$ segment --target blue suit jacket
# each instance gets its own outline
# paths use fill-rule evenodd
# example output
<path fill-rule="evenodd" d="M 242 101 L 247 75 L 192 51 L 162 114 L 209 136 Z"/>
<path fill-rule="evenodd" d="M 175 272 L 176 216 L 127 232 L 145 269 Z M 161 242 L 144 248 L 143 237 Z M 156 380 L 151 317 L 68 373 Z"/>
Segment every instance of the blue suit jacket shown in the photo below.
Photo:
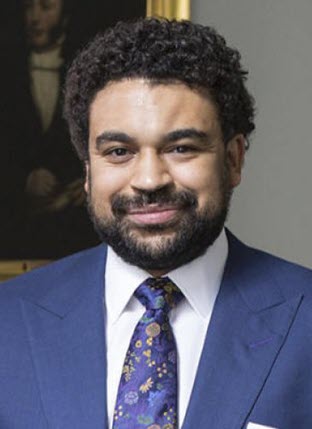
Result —
<path fill-rule="evenodd" d="M 230 251 L 223 280 L 213 313 L 183 429 L 243 429 L 251 422 L 282 429 L 312 429 L 312 306 L 310 297 L 312 288 L 312 272 L 308 270 L 245 246 L 229 234 Z M 106 429 L 106 376 L 103 292 L 106 249 L 102 246 L 82 252 L 20 277 L 0 286 L 0 429 Z"/>

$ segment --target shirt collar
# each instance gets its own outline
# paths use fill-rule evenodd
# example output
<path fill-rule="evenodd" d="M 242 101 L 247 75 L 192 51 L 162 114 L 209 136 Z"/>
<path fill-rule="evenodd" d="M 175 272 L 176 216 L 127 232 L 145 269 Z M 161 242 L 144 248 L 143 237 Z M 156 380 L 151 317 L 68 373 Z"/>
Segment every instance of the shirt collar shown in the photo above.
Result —
<path fill-rule="evenodd" d="M 208 315 L 218 293 L 228 253 L 228 243 L 224 229 L 219 236 L 203 255 L 184 265 L 166 274 L 178 286 L 193 309 L 204 319 Z M 150 274 L 143 270 L 124 261 L 115 253 L 111 247 L 108 248 L 105 277 L 105 299 L 107 310 L 107 316 L 112 323 L 118 320 L 121 314 L 126 308 L 136 289 Z"/>
<path fill-rule="evenodd" d="M 66 37 L 61 37 L 55 47 L 46 51 L 40 52 L 31 51 L 30 56 L 30 64 L 31 68 L 58 68 L 62 66 L 64 62 L 62 56 L 62 44 Z"/>

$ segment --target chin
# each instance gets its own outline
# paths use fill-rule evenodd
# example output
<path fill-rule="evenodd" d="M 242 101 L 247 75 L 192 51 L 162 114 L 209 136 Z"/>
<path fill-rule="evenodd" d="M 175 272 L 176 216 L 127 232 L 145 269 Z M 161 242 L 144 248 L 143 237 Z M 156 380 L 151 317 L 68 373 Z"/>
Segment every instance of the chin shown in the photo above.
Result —
<path fill-rule="evenodd" d="M 171 230 L 172 231 L 166 231 L 162 232 L 156 231 L 134 230 L 129 233 L 129 238 L 135 241 L 138 245 L 142 245 L 146 246 L 146 245 L 152 248 L 159 248 L 160 245 L 164 246 L 166 243 L 170 243 L 174 240 L 176 236 L 176 232 Z"/>
<path fill-rule="evenodd" d="M 131 227 L 128 226 L 128 235 L 135 239 L 139 241 L 141 240 L 147 242 L 152 240 L 153 242 L 158 241 L 162 241 L 168 239 L 173 239 L 177 234 L 177 229 L 170 226 L 165 226 L 157 224 L 147 225 L 140 227 L 135 226 Z"/>

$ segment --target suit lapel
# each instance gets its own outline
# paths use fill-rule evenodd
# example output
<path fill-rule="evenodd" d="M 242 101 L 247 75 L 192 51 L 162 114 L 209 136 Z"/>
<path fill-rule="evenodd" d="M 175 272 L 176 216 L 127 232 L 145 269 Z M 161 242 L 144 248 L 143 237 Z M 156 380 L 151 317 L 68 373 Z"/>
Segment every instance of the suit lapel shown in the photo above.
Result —
<path fill-rule="evenodd" d="M 208 427 L 212 429 L 241 429 L 245 423 L 286 338 L 301 301 L 301 295 L 286 301 L 277 283 L 270 275 L 270 259 L 260 260 L 266 256 L 256 254 L 230 237 L 230 252 L 222 284 L 215 306 L 206 339 L 183 429 L 192 429 L 196 427 Z M 71 427 L 78 429 L 102 429 L 107 427 L 106 404 L 106 356 L 104 332 L 103 297 L 104 268 L 106 255 L 104 247 L 100 246 L 94 250 L 78 255 L 67 262 L 51 264 L 51 279 L 47 271 L 45 283 L 34 292 L 30 291 L 21 303 L 29 338 L 29 342 L 43 407 L 49 427 L 56 429 Z"/>
<path fill-rule="evenodd" d="M 106 357 L 104 331 L 103 292 L 105 257 L 104 247 L 99 247 L 94 251 L 86 253 L 69 264 L 65 269 L 59 268 L 59 273 L 53 275 L 54 285 L 46 284 L 41 287 L 48 292 L 39 298 L 24 299 L 21 304 L 27 327 L 31 352 L 40 392 L 43 408 L 50 428 L 102 429 L 106 427 Z"/>
<path fill-rule="evenodd" d="M 286 301 L 283 296 L 278 286 L 269 275 L 270 267 L 254 255 L 253 251 L 245 247 L 230 236 L 230 248 L 228 261 L 219 295 L 217 299 L 208 331 L 190 402 L 182 429 L 192 429 L 196 427 L 208 427 L 212 429 L 241 429 L 244 425 L 278 355 L 287 335 L 301 301 L 302 297 L 298 296 Z M 268 268 L 264 273 L 264 267 Z"/>

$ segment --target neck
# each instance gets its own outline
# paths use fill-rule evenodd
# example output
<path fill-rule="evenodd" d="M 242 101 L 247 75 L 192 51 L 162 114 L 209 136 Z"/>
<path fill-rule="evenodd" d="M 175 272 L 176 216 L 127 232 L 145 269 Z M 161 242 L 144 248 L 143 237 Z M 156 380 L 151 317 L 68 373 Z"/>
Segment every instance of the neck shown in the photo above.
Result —
<path fill-rule="evenodd" d="M 151 274 L 152 277 L 157 278 L 161 277 L 167 274 L 170 270 L 166 269 L 167 270 L 145 270 L 150 274 Z"/>

